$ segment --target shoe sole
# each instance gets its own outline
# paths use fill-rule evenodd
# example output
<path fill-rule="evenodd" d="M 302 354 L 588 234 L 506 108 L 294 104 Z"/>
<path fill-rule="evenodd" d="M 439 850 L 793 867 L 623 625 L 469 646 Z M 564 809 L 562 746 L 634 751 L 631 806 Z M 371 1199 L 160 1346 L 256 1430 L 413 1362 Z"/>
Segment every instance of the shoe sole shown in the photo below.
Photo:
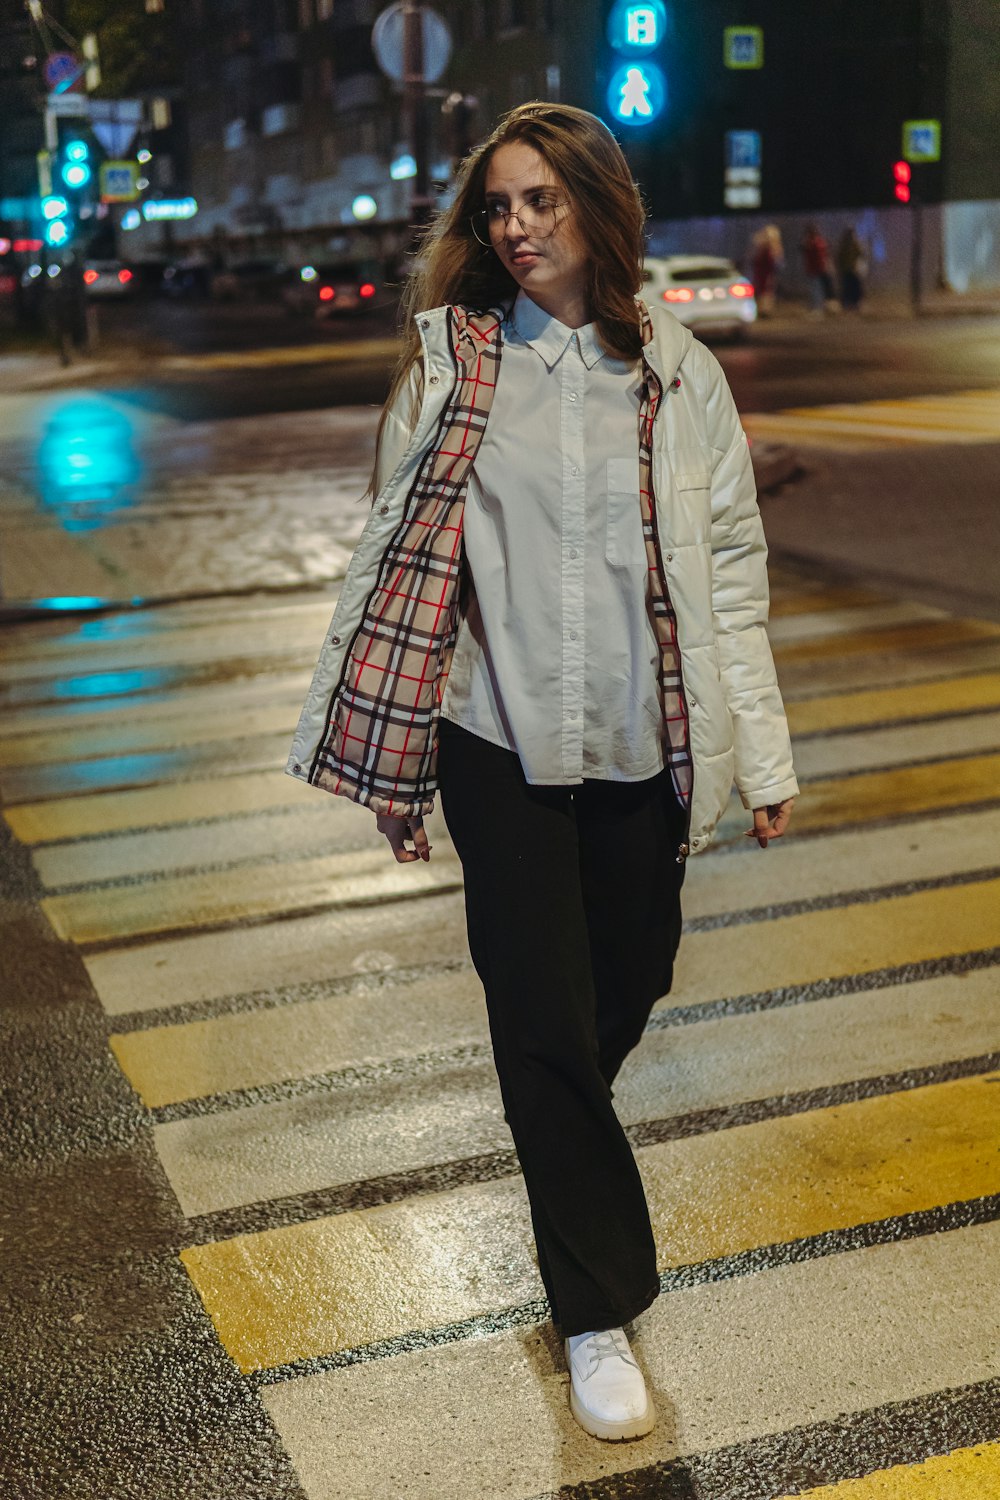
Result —
<path fill-rule="evenodd" d="M 647 1435 L 655 1425 L 656 1415 L 652 1400 L 647 1394 L 647 1405 L 644 1415 L 622 1422 L 614 1422 L 599 1418 L 587 1410 L 579 1400 L 571 1379 L 570 1390 L 570 1403 L 572 1412 L 579 1425 L 592 1436 L 605 1441 L 622 1441 Z"/>

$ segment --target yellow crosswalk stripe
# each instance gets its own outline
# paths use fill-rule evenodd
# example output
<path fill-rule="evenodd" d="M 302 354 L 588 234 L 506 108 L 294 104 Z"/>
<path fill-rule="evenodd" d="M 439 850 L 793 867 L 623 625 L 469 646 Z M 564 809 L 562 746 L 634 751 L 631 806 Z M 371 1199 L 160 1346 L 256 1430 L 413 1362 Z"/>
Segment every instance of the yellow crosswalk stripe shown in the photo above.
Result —
<path fill-rule="evenodd" d="M 29 846 L 47 842 L 146 827 L 166 827 L 193 820 L 251 813 L 291 805 L 301 805 L 302 799 L 313 794 L 283 774 L 280 770 L 208 778 L 152 788 L 80 795 L 72 798 L 26 803 L 6 809 L 3 815 L 18 840 Z"/>
<path fill-rule="evenodd" d="M 863 1476 L 781 1497 L 781 1500 L 993 1500 L 1000 1495 L 1000 1444 L 981 1444 L 957 1450 L 922 1461 L 874 1471 Z"/>
<path fill-rule="evenodd" d="M 655 1145 L 637 1152 L 664 1267 L 696 1264 L 751 1249 L 993 1193 L 1000 1189 L 1000 1163 L 996 1151 L 996 1083 L 978 1076 Z M 527 1202 L 521 1182 L 513 1179 L 435 1194 L 184 1249 L 180 1255 L 224 1345 L 242 1371 L 267 1368 L 440 1325 L 503 1307 L 511 1297 L 540 1294 L 531 1256 Z"/>
<path fill-rule="evenodd" d="M 1000 673 L 958 676 L 942 681 L 802 699 L 786 704 L 792 736 L 899 721 L 927 719 L 1000 707 Z"/>
<path fill-rule="evenodd" d="M 797 831 L 829 829 L 890 817 L 907 817 L 1000 799 L 1000 754 L 987 754 L 965 758 L 863 773 L 841 779 L 828 779 L 806 785 L 795 809 Z"/>
<path fill-rule="evenodd" d="M 933 651 L 970 642 L 1000 639 L 1000 625 L 980 620 L 947 619 L 939 621 L 923 621 L 854 633 L 847 632 L 812 640 L 776 643 L 773 649 L 774 658 L 779 665 L 801 661 L 872 653 Z"/>
<path fill-rule="evenodd" d="M 790 441 L 847 449 L 884 448 L 944 443 L 994 442 L 1000 439 L 1000 390 L 960 392 L 936 396 L 788 408 L 770 413 L 746 413 L 742 422 L 752 439 Z"/>
<path fill-rule="evenodd" d="M 333 343 L 290 346 L 241 351 L 168 356 L 160 362 L 162 368 L 181 371 L 203 369 L 230 370 L 324 363 L 342 363 L 384 358 L 388 362 L 398 357 L 400 345 L 397 338 L 385 337 L 353 341 L 346 344 Z"/>

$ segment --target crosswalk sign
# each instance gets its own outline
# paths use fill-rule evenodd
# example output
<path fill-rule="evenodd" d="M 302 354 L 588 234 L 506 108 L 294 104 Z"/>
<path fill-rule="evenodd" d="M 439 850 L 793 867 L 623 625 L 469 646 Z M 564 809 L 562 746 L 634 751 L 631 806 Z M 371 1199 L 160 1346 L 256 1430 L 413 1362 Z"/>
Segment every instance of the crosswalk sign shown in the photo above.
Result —
<path fill-rule="evenodd" d="M 726 68 L 737 69 L 759 69 L 763 67 L 764 57 L 764 40 L 762 28 L 754 26 L 732 26 L 724 28 L 724 60 Z"/>
<path fill-rule="evenodd" d="M 904 121 L 903 127 L 902 154 L 907 162 L 935 162 L 940 160 L 941 150 L 941 126 L 939 120 Z"/>

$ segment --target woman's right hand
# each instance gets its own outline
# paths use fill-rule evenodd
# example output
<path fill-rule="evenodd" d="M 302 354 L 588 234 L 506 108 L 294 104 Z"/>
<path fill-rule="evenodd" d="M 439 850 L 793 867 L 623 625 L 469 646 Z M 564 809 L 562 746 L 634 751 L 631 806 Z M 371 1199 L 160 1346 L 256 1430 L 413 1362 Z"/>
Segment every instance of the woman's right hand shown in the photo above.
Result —
<path fill-rule="evenodd" d="M 377 830 L 386 837 L 392 849 L 397 862 L 408 862 L 419 858 L 429 862 L 431 848 L 423 824 L 423 818 L 418 815 L 404 817 L 376 814 Z M 409 837 L 414 845 L 413 849 L 407 849 L 404 842 Z"/>

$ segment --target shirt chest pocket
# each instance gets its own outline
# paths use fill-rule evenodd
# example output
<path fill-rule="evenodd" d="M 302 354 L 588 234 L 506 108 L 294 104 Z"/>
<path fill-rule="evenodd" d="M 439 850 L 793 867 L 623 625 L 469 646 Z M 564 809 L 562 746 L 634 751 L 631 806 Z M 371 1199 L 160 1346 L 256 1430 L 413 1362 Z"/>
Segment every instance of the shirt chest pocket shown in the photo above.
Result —
<path fill-rule="evenodd" d="M 606 467 L 607 490 L 606 543 L 605 557 L 608 563 L 614 566 L 646 565 L 646 556 L 639 491 L 639 462 L 637 453 L 628 457 L 608 459 Z"/>

